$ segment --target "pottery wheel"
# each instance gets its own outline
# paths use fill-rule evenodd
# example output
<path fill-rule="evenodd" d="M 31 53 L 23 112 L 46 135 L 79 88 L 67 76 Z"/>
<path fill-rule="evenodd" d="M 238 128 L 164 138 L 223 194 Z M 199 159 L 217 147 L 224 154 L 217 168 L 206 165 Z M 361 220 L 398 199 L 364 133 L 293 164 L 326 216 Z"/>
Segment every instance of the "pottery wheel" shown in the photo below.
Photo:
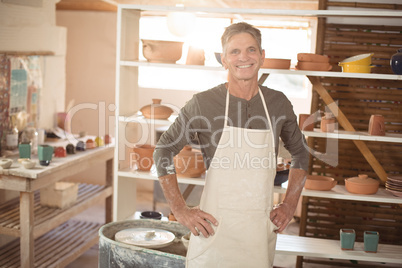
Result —
<path fill-rule="evenodd" d="M 125 229 L 120 231 L 115 234 L 115 240 L 119 242 L 125 243 L 146 248 L 152 248 L 152 249 L 165 247 L 173 242 L 176 236 L 171 232 L 166 230 L 161 229 L 149 228 L 131 228 L 129 229 Z"/>

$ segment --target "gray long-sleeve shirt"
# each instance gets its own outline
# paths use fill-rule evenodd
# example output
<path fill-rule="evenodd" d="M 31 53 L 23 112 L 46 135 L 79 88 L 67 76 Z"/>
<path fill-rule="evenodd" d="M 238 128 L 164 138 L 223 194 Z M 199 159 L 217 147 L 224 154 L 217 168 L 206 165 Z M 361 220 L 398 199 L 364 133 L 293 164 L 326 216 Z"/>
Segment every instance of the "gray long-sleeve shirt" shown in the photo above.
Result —
<path fill-rule="evenodd" d="M 158 142 L 154 154 L 154 159 L 157 170 L 158 177 L 175 173 L 173 158 L 185 145 L 190 144 L 196 136 L 200 144 L 204 159 L 205 164 L 208 169 L 220 139 L 224 125 L 225 107 L 227 90 L 224 83 L 221 85 L 200 93 L 194 95 L 181 110 L 178 117 L 166 132 L 163 133 Z M 278 152 L 279 136 L 284 143 L 285 148 L 289 151 L 292 156 L 292 163 L 290 167 L 307 170 L 308 166 L 308 153 L 305 139 L 298 127 L 297 120 L 290 102 L 283 93 L 260 85 L 268 110 L 274 133 L 276 155 Z M 269 124 L 266 117 L 261 97 L 258 94 L 248 101 L 231 95 L 229 100 L 228 125 L 241 128 L 260 129 L 269 129 Z"/>

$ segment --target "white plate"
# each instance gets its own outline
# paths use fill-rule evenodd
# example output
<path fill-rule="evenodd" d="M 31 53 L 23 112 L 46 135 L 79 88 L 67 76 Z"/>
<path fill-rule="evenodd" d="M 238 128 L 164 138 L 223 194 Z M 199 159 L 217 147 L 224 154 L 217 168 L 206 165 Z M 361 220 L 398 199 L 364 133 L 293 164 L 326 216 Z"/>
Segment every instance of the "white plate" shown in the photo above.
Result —
<path fill-rule="evenodd" d="M 115 234 L 115 240 L 119 242 L 152 249 L 166 247 L 174 241 L 175 236 L 172 232 L 165 230 L 161 229 L 149 228 L 132 228 L 126 229 L 120 231 Z"/>

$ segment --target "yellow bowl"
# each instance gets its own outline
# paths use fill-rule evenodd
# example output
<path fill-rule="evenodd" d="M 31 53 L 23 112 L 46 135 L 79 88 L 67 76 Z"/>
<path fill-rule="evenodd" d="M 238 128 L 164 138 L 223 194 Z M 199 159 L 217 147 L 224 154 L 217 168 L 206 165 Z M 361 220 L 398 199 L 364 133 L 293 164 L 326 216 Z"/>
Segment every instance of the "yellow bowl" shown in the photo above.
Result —
<path fill-rule="evenodd" d="M 369 73 L 371 72 L 371 68 L 375 66 L 367 65 L 361 65 L 347 64 L 340 65 L 342 64 L 340 64 L 338 65 L 342 67 L 342 71 L 344 72 L 353 73 Z"/>
<path fill-rule="evenodd" d="M 371 63 L 371 59 L 372 55 L 375 55 L 372 53 L 368 53 L 366 54 L 362 54 L 350 57 L 345 59 L 338 64 L 341 66 L 344 64 L 355 65 L 370 65 Z"/>

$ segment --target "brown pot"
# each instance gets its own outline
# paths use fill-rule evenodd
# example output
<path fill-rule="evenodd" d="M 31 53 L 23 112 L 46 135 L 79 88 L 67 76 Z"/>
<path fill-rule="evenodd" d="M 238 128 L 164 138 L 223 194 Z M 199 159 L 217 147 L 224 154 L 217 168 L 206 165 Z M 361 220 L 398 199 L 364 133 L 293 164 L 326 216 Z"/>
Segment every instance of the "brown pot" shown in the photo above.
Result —
<path fill-rule="evenodd" d="M 368 177 L 367 175 L 363 174 L 359 174 L 358 177 L 354 177 L 345 179 L 345 189 L 351 193 L 360 194 L 375 194 L 378 190 L 380 182 L 376 180 Z"/>
<path fill-rule="evenodd" d="M 160 119 L 165 119 L 169 118 L 173 111 L 172 109 L 168 107 L 161 104 L 161 99 L 152 99 L 153 103 L 145 106 L 140 109 L 140 110 L 145 118 Z"/>
<path fill-rule="evenodd" d="M 135 153 L 134 157 L 137 167 L 137 169 L 143 171 L 149 171 L 151 168 L 154 162 L 153 161 L 153 154 L 155 147 L 155 146 L 147 144 L 143 145 L 135 145 L 133 149 L 134 155 Z"/>
<path fill-rule="evenodd" d="M 178 176 L 189 177 L 200 177 L 206 170 L 202 155 L 199 150 L 193 150 L 189 144 L 181 150 L 179 154 L 174 157 L 175 168 Z"/>
<path fill-rule="evenodd" d="M 312 53 L 298 53 L 297 56 L 298 61 L 309 62 L 314 62 L 329 63 L 329 59 L 328 56 L 321 55 Z"/>
<path fill-rule="evenodd" d="M 290 68 L 291 60 L 289 59 L 281 59 L 269 58 L 265 58 L 264 61 L 263 66 L 262 64 L 261 68 L 278 69 L 288 69 Z"/>
<path fill-rule="evenodd" d="M 186 61 L 186 65 L 204 65 L 205 61 L 205 54 L 203 49 L 198 48 L 190 46 L 188 52 Z"/>
<path fill-rule="evenodd" d="M 370 135 L 374 135 L 383 136 L 385 135 L 385 124 L 384 117 L 381 115 L 371 115 L 369 123 L 369 127 L 368 132 Z"/>
<path fill-rule="evenodd" d="M 322 132 L 334 132 L 335 128 L 335 118 L 328 118 L 322 117 L 320 127 Z"/>
<path fill-rule="evenodd" d="M 305 189 L 314 190 L 326 191 L 331 190 L 336 184 L 337 186 L 337 182 L 334 178 L 330 177 L 315 175 L 308 175 L 306 179 L 305 185 L 304 187 Z"/>
<path fill-rule="evenodd" d="M 309 131 L 313 131 L 314 129 L 314 124 L 315 120 L 313 115 L 307 114 L 300 114 L 299 117 L 299 126 L 300 130 Z"/>
<path fill-rule="evenodd" d="M 143 45 L 143 55 L 149 62 L 166 63 L 174 63 L 181 58 L 182 54 L 182 50 L 183 42 L 166 41 L 154 40 L 148 40 L 142 39 Z"/>
<path fill-rule="evenodd" d="M 296 68 L 296 69 L 301 70 L 321 71 L 328 71 L 332 69 L 332 65 L 328 64 L 330 63 L 314 62 L 306 62 L 298 61 Z"/>

